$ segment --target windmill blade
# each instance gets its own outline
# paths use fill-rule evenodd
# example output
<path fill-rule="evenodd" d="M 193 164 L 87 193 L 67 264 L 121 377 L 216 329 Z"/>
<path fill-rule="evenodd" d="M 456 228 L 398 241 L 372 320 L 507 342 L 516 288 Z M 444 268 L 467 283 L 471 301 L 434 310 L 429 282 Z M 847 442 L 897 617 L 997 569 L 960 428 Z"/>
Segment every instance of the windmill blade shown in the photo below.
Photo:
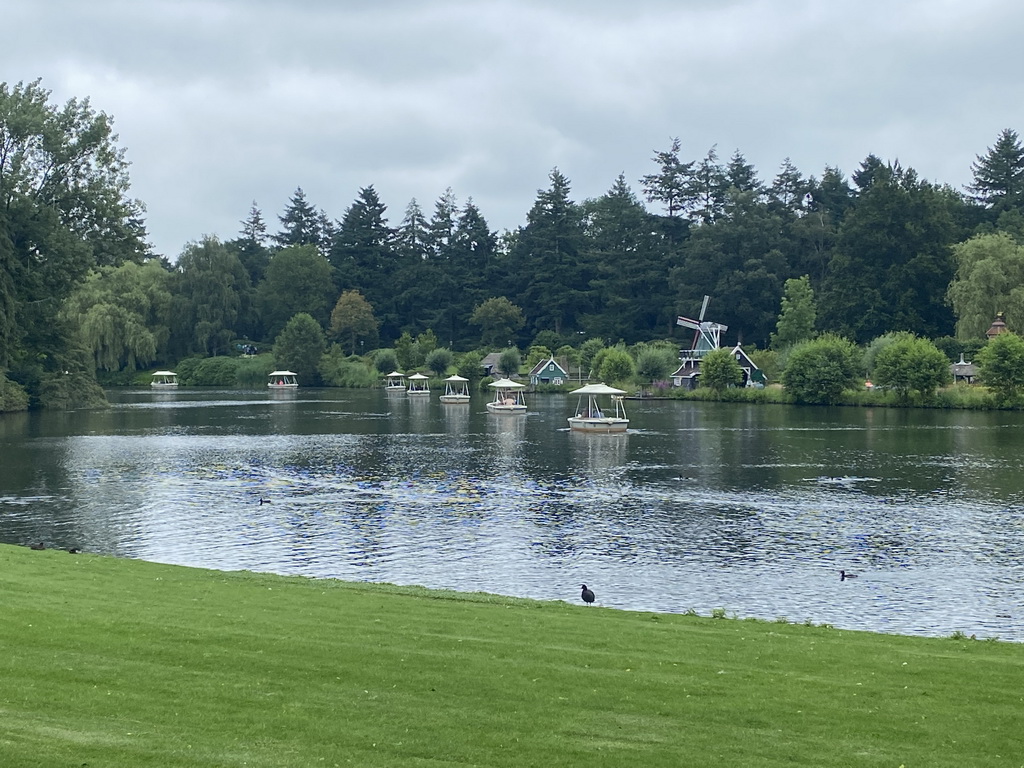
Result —
<path fill-rule="evenodd" d="M 706 310 L 709 304 L 710 296 L 706 294 L 703 299 L 702 305 L 699 316 L 699 321 L 703 321 L 705 316 Z"/>
<path fill-rule="evenodd" d="M 677 317 L 677 325 L 697 330 L 701 329 L 700 328 L 700 322 L 681 316 Z"/>

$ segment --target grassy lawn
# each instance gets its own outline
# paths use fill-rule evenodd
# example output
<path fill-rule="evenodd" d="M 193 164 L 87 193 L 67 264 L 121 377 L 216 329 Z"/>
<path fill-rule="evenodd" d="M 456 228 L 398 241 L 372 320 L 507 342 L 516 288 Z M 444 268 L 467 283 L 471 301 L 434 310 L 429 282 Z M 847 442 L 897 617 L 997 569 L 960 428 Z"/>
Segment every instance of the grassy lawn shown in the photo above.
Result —
<path fill-rule="evenodd" d="M 1024 646 L 1002 642 L 898 637 L 788 624 L 647 613 L 375 585 L 199 570 L 111 558 L 0 545 L 0 765 L 9 768 L 36 766 L 538 766 L 874 766 L 920 768 L 1024 765 Z"/>

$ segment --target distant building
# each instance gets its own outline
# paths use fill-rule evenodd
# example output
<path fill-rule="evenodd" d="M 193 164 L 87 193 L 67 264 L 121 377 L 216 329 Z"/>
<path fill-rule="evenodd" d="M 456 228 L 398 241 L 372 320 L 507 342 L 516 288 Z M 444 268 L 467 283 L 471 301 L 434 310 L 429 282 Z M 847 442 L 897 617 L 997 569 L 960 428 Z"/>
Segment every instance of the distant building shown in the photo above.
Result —
<path fill-rule="evenodd" d="M 1003 312 L 998 312 L 990 327 L 986 332 L 986 336 L 989 340 L 1007 331 L 1008 329 L 1006 325 Z"/>
<path fill-rule="evenodd" d="M 484 376 L 492 376 L 498 372 L 498 367 L 500 362 L 501 352 L 492 352 L 485 356 L 481 362 L 481 366 L 484 371 Z"/>
<path fill-rule="evenodd" d="M 532 368 L 528 374 L 529 380 L 531 385 L 543 384 L 562 384 L 569 380 L 568 365 L 562 365 L 552 357 L 547 360 L 539 363 Z"/>
<path fill-rule="evenodd" d="M 977 375 L 977 368 L 973 363 L 964 361 L 963 353 L 961 353 L 959 361 L 951 365 L 951 370 L 954 382 L 961 382 L 971 384 Z"/>

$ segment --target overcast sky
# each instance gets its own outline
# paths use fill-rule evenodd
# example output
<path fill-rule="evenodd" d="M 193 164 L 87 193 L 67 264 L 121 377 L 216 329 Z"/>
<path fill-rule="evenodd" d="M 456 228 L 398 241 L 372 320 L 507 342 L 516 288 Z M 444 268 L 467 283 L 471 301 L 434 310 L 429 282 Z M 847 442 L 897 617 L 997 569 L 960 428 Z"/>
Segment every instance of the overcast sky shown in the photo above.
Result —
<path fill-rule="evenodd" d="M 111 116 L 131 164 L 132 194 L 146 203 L 149 235 L 156 251 L 175 258 L 185 244 L 207 234 L 232 239 L 255 199 L 272 232 L 296 187 L 333 219 L 341 219 L 362 186 L 374 185 L 396 226 L 413 197 L 429 216 L 438 197 L 450 186 L 461 206 L 471 196 L 494 230 L 519 227 L 554 166 L 570 179 L 574 200 L 602 195 L 621 172 L 639 195 L 639 178 L 656 170 L 650 157 L 680 137 L 685 160 L 701 158 L 714 145 L 723 161 L 738 149 L 768 182 L 786 157 L 807 177 L 834 165 L 849 176 L 869 153 L 913 167 L 925 178 L 959 188 L 971 180 L 971 163 L 991 146 L 1004 127 L 1024 133 L 1024 4 L 1016 0 L 774 0 L 403 1 L 283 0 L 8 0 L 3 4 L 0 79 L 10 84 L 40 78 L 56 103 L 80 96 Z"/>

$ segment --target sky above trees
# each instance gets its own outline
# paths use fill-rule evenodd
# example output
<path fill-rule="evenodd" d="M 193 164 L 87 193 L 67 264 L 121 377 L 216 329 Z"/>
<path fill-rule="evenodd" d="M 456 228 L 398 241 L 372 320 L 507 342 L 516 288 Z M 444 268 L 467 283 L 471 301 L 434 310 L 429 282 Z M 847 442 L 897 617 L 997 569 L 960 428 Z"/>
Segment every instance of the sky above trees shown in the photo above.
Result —
<path fill-rule="evenodd" d="M 914 168 L 922 177 L 959 188 L 971 181 L 971 164 L 1006 127 L 1024 129 L 1019 30 L 1024 27 L 1024 6 L 1003 1 L 827 3 L 785 0 L 592 2 L 580 5 L 522 2 L 353 3 L 211 0 L 204 3 L 12 0 L 4 5 L 5 41 L 0 50 L 0 77 L 10 84 L 41 78 L 57 103 L 81 96 L 111 116 L 131 165 L 132 193 L 148 205 L 147 225 L 155 251 L 173 257 L 205 234 L 233 238 L 255 199 L 272 225 L 297 186 L 333 218 L 341 219 L 361 188 L 373 184 L 395 222 L 412 197 L 427 209 L 450 186 L 461 203 L 471 197 L 494 229 L 520 227 L 554 166 L 571 179 L 576 200 L 603 195 L 621 172 L 636 190 L 641 177 L 656 170 L 651 157 L 679 136 L 684 160 L 699 159 L 715 144 L 724 158 L 739 149 L 765 179 L 773 177 L 786 157 L 804 174 L 820 176 L 826 164 L 851 174 L 869 153 Z"/>

